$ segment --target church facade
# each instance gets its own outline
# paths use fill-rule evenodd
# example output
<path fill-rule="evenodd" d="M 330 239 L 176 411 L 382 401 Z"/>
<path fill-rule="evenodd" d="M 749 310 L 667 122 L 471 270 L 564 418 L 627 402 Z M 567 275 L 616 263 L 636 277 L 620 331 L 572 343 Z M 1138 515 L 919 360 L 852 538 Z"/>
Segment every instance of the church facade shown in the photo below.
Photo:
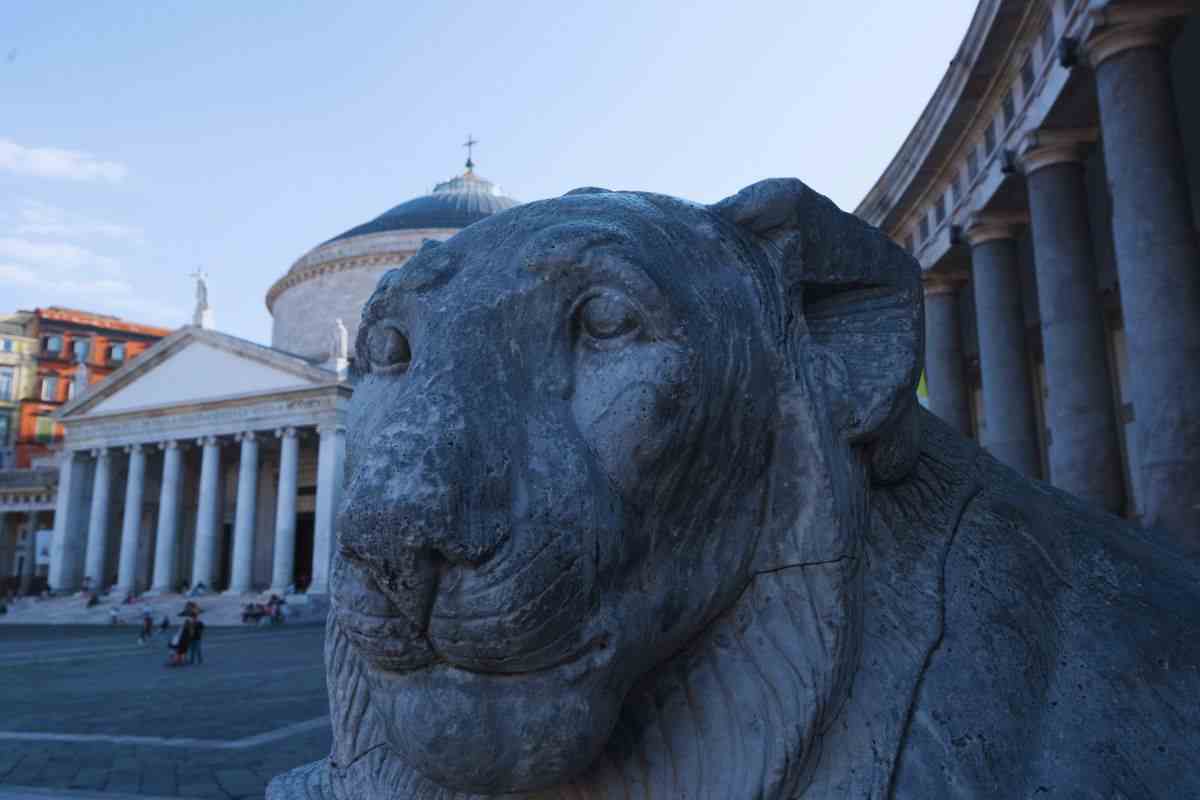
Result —
<path fill-rule="evenodd" d="M 212 329 L 202 275 L 198 277 L 197 311 L 193 321 L 148 349 L 143 355 L 65 405 L 56 416 L 66 432 L 59 468 L 49 584 L 57 593 L 89 588 L 127 593 L 167 593 L 201 585 L 211 591 L 326 594 L 343 476 L 346 407 L 353 390 L 348 363 L 361 309 L 384 271 L 403 265 L 427 239 L 444 240 L 471 223 L 517 203 L 476 173 L 470 160 L 466 172 L 312 249 L 268 290 L 266 301 L 274 322 L 271 347 L 257 344 Z"/>

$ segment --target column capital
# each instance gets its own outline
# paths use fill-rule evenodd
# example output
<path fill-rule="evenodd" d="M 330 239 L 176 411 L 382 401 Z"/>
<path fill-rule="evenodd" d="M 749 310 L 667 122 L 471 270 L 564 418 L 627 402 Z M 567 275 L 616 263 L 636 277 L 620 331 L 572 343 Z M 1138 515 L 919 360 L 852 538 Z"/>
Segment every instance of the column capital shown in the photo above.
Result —
<path fill-rule="evenodd" d="M 969 218 L 965 227 L 964 235 L 969 245 L 973 247 L 990 241 L 1002 239 L 1015 239 L 1021 226 L 1028 224 L 1028 215 L 1023 212 L 1013 212 L 1011 213 L 986 213 L 973 215 Z"/>
<path fill-rule="evenodd" d="M 206 436 L 197 437 L 195 441 L 196 444 L 205 447 L 218 445 L 220 441 L 220 437 L 215 435 L 204 435 Z"/>
<path fill-rule="evenodd" d="M 1095 68 L 1112 57 L 1131 49 L 1158 47 L 1165 43 L 1168 34 L 1170 21 L 1192 13 L 1187 0 L 1141 0 L 1135 4 L 1111 4 L 1105 7 L 1091 10 L 1090 14 L 1095 26 L 1092 34 L 1083 45 L 1088 62 Z"/>
<path fill-rule="evenodd" d="M 317 424 L 317 431 L 320 436 L 346 434 L 347 427 L 344 422 L 328 423 Z"/>
<path fill-rule="evenodd" d="M 297 428 L 293 426 L 289 426 L 287 427 L 277 428 L 275 431 L 275 436 L 282 439 L 287 438 L 291 439 L 296 437 L 300 434 Z"/>
<path fill-rule="evenodd" d="M 252 431 L 243 431 L 236 434 L 234 436 L 235 441 L 242 442 L 253 442 L 257 440 L 257 435 L 255 431 L 251 430 Z"/>
<path fill-rule="evenodd" d="M 1098 140 L 1098 128 L 1091 128 L 1043 130 L 1032 131 L 1022 139 L 1018 147 L 1019 159 L 1023 172 L 1028 175 L 1041 168 L 1061 163 L 1080 163 L 1085 158 L 1087 147 Z"/>
<path fill-rule="evenodd" d="M 164 451 L 184 449 L 184 443 L 176 439 L 171 439 L 158 443 L 158 448 Z"/>
<path fill-rule="evenodd" d="M 127 445 L 123 447 L 124 452 L 128 454 L 139 453 L 143 452 L 143 445 L 139 443 L 140 444 L 135 444 Z"/>
<path fill-rule="evenodd" d="M 967 276 L 962 273 L 942 273 L 924 272 L 921 277 L 925 297 L 949 294 L 956 294 L 967 282 Z"/>
<path fill-rule="evenodd" d="M 90 454 L 93 458 L 102 459 L 100 458 L 107 459 L 111 456 L 111 450 L 106 447 L 102 447 L 98 448 L 90 449 Z"/>

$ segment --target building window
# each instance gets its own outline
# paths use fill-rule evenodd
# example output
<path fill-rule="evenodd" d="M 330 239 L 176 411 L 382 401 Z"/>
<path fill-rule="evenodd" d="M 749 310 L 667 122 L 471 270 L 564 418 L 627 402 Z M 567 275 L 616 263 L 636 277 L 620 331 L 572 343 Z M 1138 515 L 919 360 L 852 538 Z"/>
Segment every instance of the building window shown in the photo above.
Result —
<path fill-rule="evenodd" d="M 14 399 L 14 370 L 10 367 L 0 367 L 0 400 L 10 401 Z"/>
<path fill-rule="evenodd" d="M 57 401 L 58 384 L 59 380 L 57 376 L 46 376 L 42 378 L 41 386 L 40 399 L 49 402 Z"/>
<path fill-rule="evenodd" d="M 10 418 L 8 414 L 0 414 L 0 447 L 7 447 L 9 442 L 10 422 Z"/>
<path fill-rule="evenodd" d="M 61 336 L 55 335 L 43 337 L 42 343 L 44 352 L 55 355 L 61 354 L 63 346 L 63 340 Z"/>
<path fill-rule="evenodd" d="M 125 343 L 113 343 L 109 345 L 108 352 L 108 361 L 113 362 L 123 362 L 125 358 Z"/>
<path fill-rule="evenodd" d="M 1021 73 L 1022 85 L 1025 96 L 1029 97 L 1032 92 L 1035 79 L 1035 74 L 1032 53 L 1022 66 Z"/>
<path fill-rule="evenodd" d="M 1015 103 L 1012 90 L 1010 89 L 1004 98 L 1002 103 L 1003 119 L 1004 129 L 1010 127 L 1015 117 Z"/>
<path fill-rule="evenodd" d="M 969 178 L 970 180 L 974 180 L 978 173 L 978 161 L 976 147 L 971 147 L 967 154 L 967 166 Z"/>
<path fill-rule="evenodd" d="M 961 173 L 956 173 L 952 180 L 950 189 L 952 204 L 953 208 L 957 206 L 961 200 L 961 181 L 963 177 Z"/>
<path fill-rule="evenodd" d="M 76 385 L 74 380 L 71 380 L 66 383 L 66 401 L 70 402 L 73 398 L 74 400 Z"/>
<path fill-rule="evenodd" d="M 80 362 L 86 362 L 90 359 L 91 345 L 91 339 L 75 339 L 72 344 L 72 349 L 75 361 Z"/>
<path fill-rule="evenodd" d="M 36 430 L 35 434 L 36 438 L 39 442 L 48 442 L 53 440 L 54 436 L 54 421 L 47 417 L 40 416 L 36 418 Z"/>
<path fill-rule="evenodd" d="M 946 214 L 946 199 L 945 195 L 941 195 L 935 202 L 934 208 L 935 224 L 939 225 L 944 221 Z"/>
<path fill-rule="evenodd" d="M 930 230 L 929 223 L 929 219 L 927 215 L 922 215 L 919 226 L 920 236 L 920 240 L 923 242 L 929 238 Z"/>
<path fill-rule="evenodd" d="M 14 352 L 14 344 L 12 340 L 7 338 L 3 338 L 5 339 L 0 340 L 0 352 Z"/>
<path fill-rule="evenodd" d="M 985 131 L 985 155 L 990 156 L 995 149 L 996 145 L 996 138 L 994 125 L 989 124 Z"/>

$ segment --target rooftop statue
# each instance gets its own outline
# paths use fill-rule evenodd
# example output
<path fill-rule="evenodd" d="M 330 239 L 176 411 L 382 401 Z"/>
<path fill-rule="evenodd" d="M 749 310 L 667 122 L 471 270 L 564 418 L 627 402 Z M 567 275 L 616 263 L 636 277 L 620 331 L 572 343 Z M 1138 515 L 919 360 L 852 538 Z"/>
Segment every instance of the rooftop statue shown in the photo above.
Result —
<path fill-rule="evenodd" d="M 585 189 L 490 216 L 385 275 L 362 313 L 347 444 L 346 480 L 325 649 L 334 739 L 330 757 L 275 779 L 269 798 L 715 798 L 1162 797 L 1199 796 L 1200 570 L 1142 531 L 1012 471 L 919 407 L 914 396 L 922 361 L 923 308 L 918 265 L 900 247 L 795 179 L 761 181 L 711 207 L 653 194 Z"/>

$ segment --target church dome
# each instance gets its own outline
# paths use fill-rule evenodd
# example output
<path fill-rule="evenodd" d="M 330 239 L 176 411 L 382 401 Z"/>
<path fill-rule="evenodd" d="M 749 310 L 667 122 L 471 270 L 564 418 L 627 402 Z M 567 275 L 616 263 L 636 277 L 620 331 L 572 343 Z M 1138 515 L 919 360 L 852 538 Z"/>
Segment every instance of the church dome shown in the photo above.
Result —
<path fill-rule="evenodd" d="M 336 241 L 358 236 L 388 231 L 443 228 L 461 229 L 490 215 L 518 205 L 517 201 L 502 194 L 500 187 L 474 173 L 471 168 L 464 173 L 445 182 L 437 184 L 431 193 L 401 203 L 372 220 L 357 226 L 330 240 Z"/>
<path fill-rule="evenodd" d="M 400 267 L 419 250 L 425 240 L 445 240 L 472 223 L 520 204 L 516 200 L 503 194 L 498 186 L 474 173 L 473 163 L 468 159 L 466 172 L 435 186 L 432 192 L 401 203 L 377 217 L 320 244 L 299 258 L 267 292 L 266 304 L 273 317 L 272 346 L 321 364 L 328 358 L 330 334 L 339 319 L 354 342 L 362 309 L 379 279 L 387 270 Z"/>

